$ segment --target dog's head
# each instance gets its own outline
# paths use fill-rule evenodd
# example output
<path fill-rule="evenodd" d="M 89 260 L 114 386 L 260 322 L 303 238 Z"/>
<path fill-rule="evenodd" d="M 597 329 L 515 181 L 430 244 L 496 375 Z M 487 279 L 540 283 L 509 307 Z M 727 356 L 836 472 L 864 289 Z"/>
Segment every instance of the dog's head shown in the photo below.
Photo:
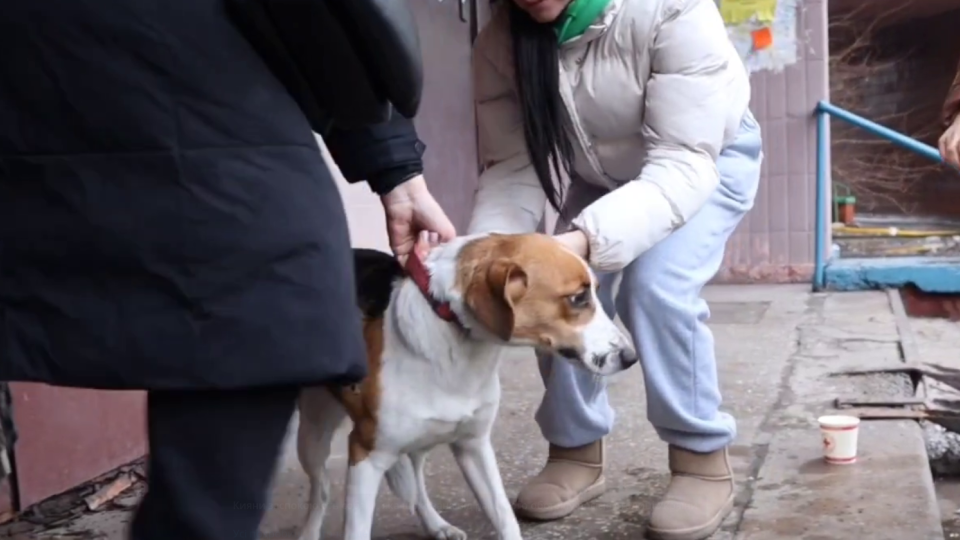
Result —
<path fill-rule="evenodd" d="M 597 374 L 610 375 L 626 369 L 638 361 L 637 354 L 626 336 L 603 310 L 598 299 L 596 277 L 584 260 L 549 236 L 539 234 L 503 235 L 496 234 L 474 240 L 463 246 L 458 258 L 457 285 L 463 295 L 464 306 L 476 323 L 494 338 L 512 345 L 531 346 L 560 355 Z"/>

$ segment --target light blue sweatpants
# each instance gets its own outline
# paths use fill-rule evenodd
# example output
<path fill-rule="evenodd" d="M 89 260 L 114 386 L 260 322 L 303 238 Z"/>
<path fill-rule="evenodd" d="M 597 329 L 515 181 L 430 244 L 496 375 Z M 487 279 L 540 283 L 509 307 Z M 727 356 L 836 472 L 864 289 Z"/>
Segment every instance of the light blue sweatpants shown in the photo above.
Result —
<path fill-rule="evenodd" d="M 632 336 L 640 355 L 646 389 L 648 418 L 664 442 L 695 452 L 711 452 L 729 445 L 736 435 L 736 423 L 731 415 L 721 412 L 713 334 L 706 324 L 710 312 L 701 295 L 701 289 L 720 269 L 726 242 L 747 211 L 752 208 L 758 187 L 762 157 L 760 128 L 751 113 L 746 114 L 735 141 L 722 151 L 717 162 L 721 181 L 718 189 L 699 213 L 624 269 L 616 300 L 610 297 L 616 275 L 601 275 L 601 300 L 608 313 L 617 313 Z M 592 443 L 610 433 L 615 418 L 603 382 L 563 358 L 540 357 L 540 370 L 547 390 L 536 417 L 545 438 L 554 445 L 570 448 Z M 572 206 L 581 206 L 605 193 L 582 182 L 572 182 L 567 197 Z"/>

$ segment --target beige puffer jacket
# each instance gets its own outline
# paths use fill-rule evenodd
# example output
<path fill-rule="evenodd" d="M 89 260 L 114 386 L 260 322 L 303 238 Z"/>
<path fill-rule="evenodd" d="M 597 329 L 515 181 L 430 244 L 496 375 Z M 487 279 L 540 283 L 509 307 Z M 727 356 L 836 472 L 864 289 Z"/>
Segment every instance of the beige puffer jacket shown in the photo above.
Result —
<path fill-rule="evenodd" d="M 587 182 L 611 191 L 586 206 L 572 222 L 589 237 L 591 264 L 600 271 L 618 271 L 691 218 L 704 204 L 720 183 L 716 160 L 721 149 L 732 141 L 749 106 L 750 88 L 748 73 L 730 41 L 714 0 L 614 0 L 588 32 L 561 46 L 561 92 L 576 131 L 574 177 L 570 182 Z M 501 8 L 479 35 L 475 45 L 473 64 L 481 162 L 484 166 L 469 232 L 534 232 L 543 216 L 546 200 L 527 155 L 515 89 L 507 10 Z M 567 206 L 577 207 L 577 201 L 567 201 Z"/>

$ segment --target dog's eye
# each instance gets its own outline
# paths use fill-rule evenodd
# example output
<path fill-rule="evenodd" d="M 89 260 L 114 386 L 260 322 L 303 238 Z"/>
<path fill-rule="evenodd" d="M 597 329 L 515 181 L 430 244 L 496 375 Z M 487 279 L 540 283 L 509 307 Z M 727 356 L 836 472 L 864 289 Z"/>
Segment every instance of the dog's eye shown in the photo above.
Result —
<path fill-rule="evenodd" d="M 567 298 L 568 302 L 570 306 L 576 309 L 581 309 L 585 308 L 589 306 L 590 300 L 589 290 L 583 290 Z"/>

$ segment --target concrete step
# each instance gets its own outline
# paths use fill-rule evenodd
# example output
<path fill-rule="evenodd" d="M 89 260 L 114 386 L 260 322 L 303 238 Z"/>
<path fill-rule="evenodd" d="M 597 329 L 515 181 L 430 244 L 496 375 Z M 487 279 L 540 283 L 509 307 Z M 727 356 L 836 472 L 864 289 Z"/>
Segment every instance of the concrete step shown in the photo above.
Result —
<path fill-rule="evenodd" d="M 808 316 L 799 326 L 797 348 L 790 362 L 792 368 L 783 385 L 780 403 L 762 429 L 769 435 L 769 449 L 758 469 L 750 492 L 751 501 L 743 514 L 735 538 L 745 540 L 782 540 L 800 538 L 810 540 L 869 538 L 873 540 L 940 540 L 944 538 L 939 510 L 920 425 L 913 421 L 864 421 L 861 425 L 858 463 L 834 467 L 824 463 L 816 416 L 833 412 L 831 400 L 838 397 L 878 399 L 911 397 L 914 391 L 907 377 L 900 375 L 878 375 L 834 378 L 830 375 L 847 367 L 892 364 L 902 357 L 897 322 L 886 293 L 872 292 L 813 296 Z"/>
<path fill-rule="evenodd" d="M 857 258 L 842 258 L 830 261 L 825 268 L 826 287 L 831 290 L 846 291 L 880 290 L 888 288 L 897 288 L 912 285 L 927 293 L 960 293 L 960 257 L 955 256 L 933 257 L 912 256 L 913 257 Z"/>

